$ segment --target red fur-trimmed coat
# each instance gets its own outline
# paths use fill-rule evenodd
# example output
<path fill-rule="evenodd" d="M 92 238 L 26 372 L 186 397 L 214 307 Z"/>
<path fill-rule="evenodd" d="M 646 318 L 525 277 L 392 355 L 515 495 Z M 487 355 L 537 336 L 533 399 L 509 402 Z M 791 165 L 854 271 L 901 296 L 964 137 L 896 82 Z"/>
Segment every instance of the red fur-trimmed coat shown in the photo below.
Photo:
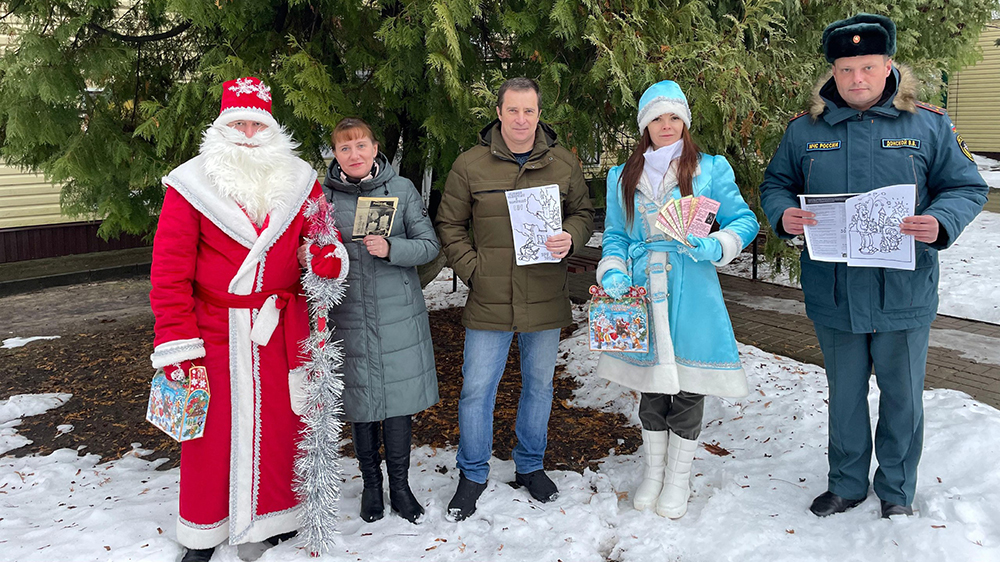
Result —
<path fill-rule="evenodd" d="M 323 197 L 313 169 L 300 159 L 288 184 L 286 205 L 271 212 L 262 227 L 256 227 L 232 199 L 221 196 L 203 172 L 200 155 L 177 168 L 163 179 L 167 190 L 154 243 L 150 298 L 155 317 L 155 351 L 151 358 L 156 368 L 190 359 L 207 367 L 211 396 L 204 437 L 182 443 L 178 542 L 189 548 L 209 548 L 228 540 L 232 544 L 259 541 L 297 528 L 297 500 L 292 490 L 293 464 L 302 424 L 290 405 L 290 379 L 293 387 L 303 371 L 297 343 L 309 335 L 307 306 L 299 284 L 301 272 L 296 253 L 307 230 L 302 208 L 307 199 Z M 278 321 L 269 335 L 267 315 Z"/>

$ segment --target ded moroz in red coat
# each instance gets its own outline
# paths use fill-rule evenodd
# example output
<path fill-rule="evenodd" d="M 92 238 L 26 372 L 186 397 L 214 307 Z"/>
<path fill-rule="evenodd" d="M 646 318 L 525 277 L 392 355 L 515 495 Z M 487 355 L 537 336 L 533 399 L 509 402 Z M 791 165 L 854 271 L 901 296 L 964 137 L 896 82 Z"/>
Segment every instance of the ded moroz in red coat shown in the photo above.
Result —
<path fill-rule="evenodd" d="M 297 344 L 309 335 L 307 308 L 299 283 L 301 271 L 296 252 L 307 230 L 302 208 L 306 200 L 323 196 L 313 168 L 298 158 L 289 182 L 286 204 L 272 211 L 262 226 L 257 228 L 233 199 L 222 196 L 203 171 L 201 155 L 176 168 L 162 180 L 167 189 L 154 242 L 150 300 L 155 317 L 154 369 L 191 359 L 207 368 L 211 397 L 204 436 L 182 443 L 178 541 L 187 548 L 210 548 L 229 540 L 230 544 L 254 542 L 297 529 L 297 500 L 293 492 L 293 464 L 302 424 L 290 405 L 289 381 L 304 374 Z M 277 322 L 270 335 L 268 317 Z"/>

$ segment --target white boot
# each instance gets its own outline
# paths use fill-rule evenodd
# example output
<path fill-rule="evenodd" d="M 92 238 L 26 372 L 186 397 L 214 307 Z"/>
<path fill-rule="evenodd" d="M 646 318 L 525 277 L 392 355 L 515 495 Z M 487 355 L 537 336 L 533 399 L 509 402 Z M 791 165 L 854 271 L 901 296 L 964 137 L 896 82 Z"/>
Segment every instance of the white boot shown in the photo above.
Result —
<path fill-rule="evenodd" d="M 656 503 L 656 512 L 661 516 L 673 519 L 678 519 L 686 513 L 690 490 L 689 483 L 691 471 L 691 467 L 697 447 L 698 441 L 681 438 L 673 432 L 669 432 L 668 450 L 664 475 L 663 487 Z"/>
<path fill-rule="evenodd" d="M 642 429 L 643 441 L 643 451 L 646 468 L 645 476 L 636 491 L 633 500 L 634 508 L 640 511 L 654 506 L 661 491 L 664 477 L 665 460 L 668 442 L 668 431 L 650 431 Z"/>

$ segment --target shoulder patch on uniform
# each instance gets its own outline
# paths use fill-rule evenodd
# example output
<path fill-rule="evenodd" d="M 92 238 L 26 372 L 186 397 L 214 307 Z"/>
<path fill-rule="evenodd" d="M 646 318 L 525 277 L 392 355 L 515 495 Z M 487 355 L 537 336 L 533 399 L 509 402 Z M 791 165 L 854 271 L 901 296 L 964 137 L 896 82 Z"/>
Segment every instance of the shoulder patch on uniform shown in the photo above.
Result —
<path fill-rule="evenodd" d="M 974 158 L 972 154 L 968 148 L 961 134 L 956 134 L 956 140 L 962 152 L 970 161 L 975 162 Z"/>
<path fill-rule="evenodd" d="M 792 116 L 789 120 L 789 122 L 795 121 L 796 120 L 810 113 L 808 112 L 810 111 L 803 111 L 801 112 L 796 114 Z"/>
<path fill-rule="evenodd" d="M 914 103 L 918 107 L 941 115 L 945 115 L 945 110 L 938 106 L 924 102 L 918 101 Z"/>

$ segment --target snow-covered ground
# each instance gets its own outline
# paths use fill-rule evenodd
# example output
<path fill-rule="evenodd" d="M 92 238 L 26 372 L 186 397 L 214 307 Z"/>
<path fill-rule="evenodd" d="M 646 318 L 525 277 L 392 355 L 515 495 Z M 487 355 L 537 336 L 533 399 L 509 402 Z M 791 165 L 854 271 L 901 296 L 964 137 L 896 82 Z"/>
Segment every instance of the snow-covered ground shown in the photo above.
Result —
<path fill-rule="evenodd" d="M 676 522 L 632 509 L 630 496 L 641 478 L 641 457 L 609 450 L 598 471 L 550 473 L 562 492 L 555 502 L 541 505 L 507 484 L 513 480 L 513 462 L 493 459 L 489 484 L 472 519 L 458 524 L 444 520 L 444 509 L 457 484 L 454 449 L 417 448 L 412 454 L 411 485 L 428 512 L 416 527 L 393 515 L 368 525 L 357 517 L 362 486 L 356 462 L 346 459 L 339 547 L 320 560 L 394 561 L 398 560 L 667 561 L 880 561 L 889 560 L 1000 561 L 1000 473 L 994 466 L 1000 452 L 1000 412 L 953 390 L 926 391 L 925 447 L 918 480 L 915 517 L 880 520 L 876 498 L 845 514 L 819 519 L 806 510 L 812 498 L 826 489 L 826 383 L 820 368 L 740 345 L 752 392 L 746 399 L 732 402 L 709 398 L 696 464 L 689 514 Z M 178 470 L 160 471 L 137 443 L 132 455 L 100 464 L 97 457 L 66 449 L 44 456 L 0 459 L 0 559 L 23 561 L 175 561 L 182 550 L 173 538 L 177 504 Z M 597 355 L 588 350 L 584 328 L 562 343 L 559 355 L 568 375 L 581 382 L 572 405 L 621 412 L 637 425 L 637 398 L 632 392 L 593 376 Z M 0 452 L 25 444 L 16 433 L 17 419 L 60 406 L 68 395 L 15 396 L 0 402 Z M 292 543 L 265 551 L 257 545 L 219 547 L 214 561 L 311 559 Z M 458 304 L 464 296 L 451 294 L 450 270 L 446 269 L 426 291 L 428 303 L 435 308 Z M 578 322 L 585 326 L 585 308 L 575 307 Z M 874 410 L 878 394 L 873 385 L 869 399 Z"/>

